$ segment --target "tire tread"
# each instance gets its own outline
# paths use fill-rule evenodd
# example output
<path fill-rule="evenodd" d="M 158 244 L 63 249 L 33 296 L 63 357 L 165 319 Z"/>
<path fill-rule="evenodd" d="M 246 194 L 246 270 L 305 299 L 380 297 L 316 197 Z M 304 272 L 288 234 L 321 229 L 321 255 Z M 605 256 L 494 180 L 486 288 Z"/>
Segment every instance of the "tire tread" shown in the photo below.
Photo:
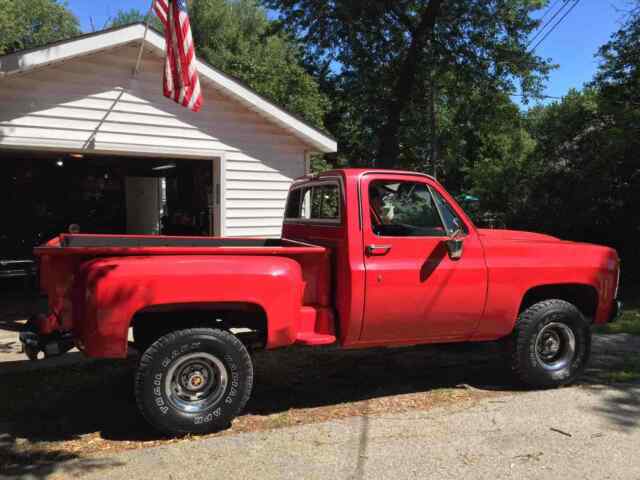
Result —
<path fill-rule="evenodd" d="M 550 381 L 546 384 L 541 384 L 539 378 L 536 378 L 535 372 L 527 365 L 523 361 L 522 351 L 528 351 L 530 338 L 524 333 L 534 327 L 535 323 L 539 320 L 538 316 L 541 311 L 547 310 L 553 308 L 566 311 L 572 315 L 576 315 L 584 322 L 584 317 L 577 307 L 568 301 L 560 299 L 547 299 L 534 304 L 529 307 L 519 315 L 510 339 L 510 359 L 511 367 L 518 379 L 527 385 L 542 387 L 552 387 L 558 385 Z M 571 382 L 576 375 L 572 375 L 572 377 L 562 384 Z"/>
<path fill-rule="evenodd" d="M 151 344 L 141 356 L 135 375 L 134 390 L 136 402 L 139 410 L 147 422 L 153 425 L 155 422 L 147 415 L 145 407 L 143 403 L 144 393 L 144 381 L 147 371 L 151 368 L 155 357 L 160 354 L 163 347 L 183 337 L 199 335 L 208 335 L 216 337 L 220 340 L 232 344 L 239 352 L 243 352 L 242 359 L 244 365 L 242 365 L 246 372 L 249 385 L 253 385 L 254 376 L 253 365 L 251 358 L 243 343 L 233 334 L 225 330 L 210 328 L 198 327 L 172 331 L 164 335 Z M 245 389 L 242 397 L 235 411 L 234 416 L 241 412 L 250 398 L 252 388 Z"/>

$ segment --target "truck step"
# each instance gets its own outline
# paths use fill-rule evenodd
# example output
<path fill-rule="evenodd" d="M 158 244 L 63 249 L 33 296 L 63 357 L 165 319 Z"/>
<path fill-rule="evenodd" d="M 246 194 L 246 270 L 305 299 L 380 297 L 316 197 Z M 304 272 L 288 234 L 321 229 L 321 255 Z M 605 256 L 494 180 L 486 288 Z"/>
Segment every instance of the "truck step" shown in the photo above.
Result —
<path fill-rule="evenodd" d="M 315 346 L 324 345 L 328 345 L 336 342 L 336 337 L 333 335 L 324 334 L 320 334 L 313 332 L 302 332 L 297 335 L 296 342 L 297 344 L 308 345 L 317 345 Z"/>
<path fill-rule="evenodd" d="M 304 306 L 300 312 L 300 318 L 299 331 L 296 337 L 296 343 L 306 345 L 328 345 L 336 342 L 334 326 L 334 317 L 331 309 L 326 307 L 316 306 Z"/>

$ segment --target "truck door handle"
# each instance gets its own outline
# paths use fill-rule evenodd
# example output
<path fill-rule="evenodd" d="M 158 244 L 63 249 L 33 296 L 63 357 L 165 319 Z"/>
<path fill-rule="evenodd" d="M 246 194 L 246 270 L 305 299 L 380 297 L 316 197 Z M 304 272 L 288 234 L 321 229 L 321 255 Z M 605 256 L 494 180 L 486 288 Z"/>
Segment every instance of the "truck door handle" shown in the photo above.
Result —
<path fill-rule="evenodd" d="M 391 249 L 391 245 L 368 245 L 366 248 L 367 255 L 372 256 L 379 256 L 387 254 L 390 250 Z"/>

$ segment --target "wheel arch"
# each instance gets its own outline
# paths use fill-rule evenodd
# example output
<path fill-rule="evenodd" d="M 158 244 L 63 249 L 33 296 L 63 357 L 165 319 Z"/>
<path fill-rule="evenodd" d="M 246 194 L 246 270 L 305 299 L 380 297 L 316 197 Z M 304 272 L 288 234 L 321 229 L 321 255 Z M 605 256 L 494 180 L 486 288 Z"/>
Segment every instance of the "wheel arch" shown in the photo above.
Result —
<path fill-rule="evenodd" d="M 268 316 L 266 308 L 261 303 L 246 301 L 225 301 L 223 302 L 184 302 L 148 305 L 135 312 L 131 318 L 130 325 L 133 329 L 134 341 L 140 341 L 144 345 L 154 341 L 170 331 L 201 327 L 217 328 L 229 331 L 240 336 L 244 343 L 254 348 L 264 348 L 267 342 L 268 332 Z"/>
<path fill-rule="evenodd" d="M 525 291 L 519 306 L 518 315 L 531 306 L 543 300 L 556 299 L 564 300 L 576 306 L 586 318 L 592 321 L 596 313 L 598 305 L 598 293 L 595 287 L 589 284 L 573 283 L 559 283 L 555 284 L 546 284 L 534 286 Z"/>

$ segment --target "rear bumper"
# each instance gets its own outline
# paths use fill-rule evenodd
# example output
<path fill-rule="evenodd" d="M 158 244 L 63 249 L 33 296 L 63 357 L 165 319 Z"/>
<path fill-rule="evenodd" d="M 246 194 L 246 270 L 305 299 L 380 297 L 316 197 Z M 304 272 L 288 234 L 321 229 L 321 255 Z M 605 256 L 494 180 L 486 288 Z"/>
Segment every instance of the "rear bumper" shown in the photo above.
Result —
<path fill-rule="evenodd" d="M 609 323 L 614 322 L 619 319 L 622 313 L 623 309 L 623 302 L 620 300 L 615 299 L 617 300 L 614 300 L 608 320 Z"/>

